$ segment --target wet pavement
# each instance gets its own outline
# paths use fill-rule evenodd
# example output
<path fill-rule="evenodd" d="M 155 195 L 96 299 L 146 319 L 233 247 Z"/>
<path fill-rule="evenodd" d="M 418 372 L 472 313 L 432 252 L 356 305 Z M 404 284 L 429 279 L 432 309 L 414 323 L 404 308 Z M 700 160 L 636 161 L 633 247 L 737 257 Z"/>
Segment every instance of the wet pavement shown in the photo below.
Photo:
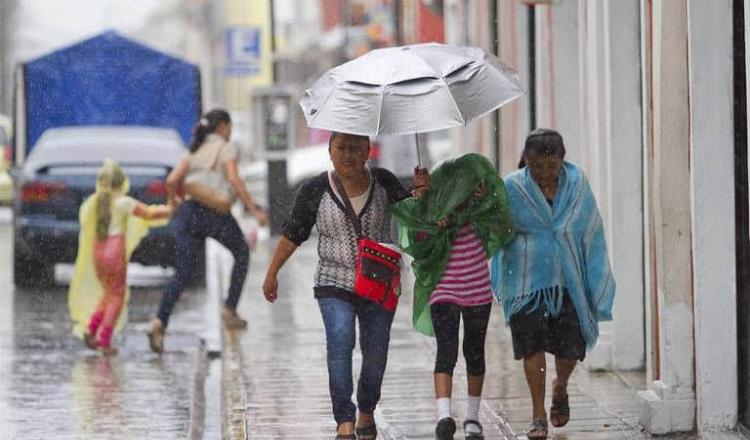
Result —
<path fill-rule="evenodd" d="M 311 290 L 315 261 L 316 243 L 310 242 L 301 247 L 284 268 L 279 279 L 279 300 L 273 305 L 266 303 L 259 290 L 273 243 L 262 243 L 254 254 L 250 273 L 239 311 L 250 320 L 248 330 L 237 334 L 246 395 L 239 404 L 245 404 L 246 428 L 250 438 L 267 439 L 332 439 L 336 427 L 331 415 L 326 368 L 325 342 L 322 321 Z M 432 375 L 435 352 L 434 341 L 413 331 L 410 324 L 411 303 L 404 297 L 394 320 L 387 370 L 380 404 L 375 414 L 382 439 L 433 439 L 436 420 Z M 636 421 L 638 408 L 633 389 L 612 373 L 591 373 L 579 367 L 571 379 L 570 388 L 572 421 L 564 428 L 551 428 L 549 439 L 637 439 L 648 438 Z M 487 375 L 480 416 L 487 439 L 526 438 L 522 434 L 530 421 L 531 403 L 520 363 L 513 360 L 509 331 L 504 326 L 500 307 L 494 306 L 487 343 Z M 459 426 L 456 438 L 464 438 L 461 427 L 466 402 L 465 364 L 460 358 L 454 378 L 453 412 Z M 547 408 L 550 403 L 552 377 L 548 377 Z M 358 372 L 360 358 L 356 353 L 354 371 Z M 693 436 L 672 436 L 667 438 L 689 439 Z"/>
<path fill-rule="evenodd" d="M 133 290 L 129 313 L 130 322 L 115 342 L 119 349 L 118 355 L 111 358 L 104 357 L 86 348 L 80 340 L 72 336 L 67 310 L 67 291 L 64 286 L 45 289 L 18 290 L 13 286 L 11 270 L 12 264 L 11 227 L 0 224 L 0 352 L 0 439 L 71 439 L 75 438 L 144 439 L 200 438 L 204 427 L 203 412 L 195 409 L 196 379 L 205 373 L 205 356 L 201 347 L 200 335 L 204 328 L 204 295 L 200 292 L 186 292 L 176 309 L 165 344 L 167 351 L 161 357 L 150 352 L 145 335 L 146 323 L 155 310 L 160 296 L 160 287 L 138 288 Z M 148 283 L 153 283 L 153 276 L 147 273 Z"/>
<path fill-rule="evenodd" d="M 175 310 L 166 341 L 166 353 L 160 357 L 150 352 L 144 333 L 148 320 L 158 304 L 162 277 L 146 270 L 137 282 L 154 287 L 134 288 L 129 311 L 130 322 L 116 342 L 121 352 L 114 358 L 105 358 L 86 349 L 70 332 L 65 287 L 17 291 L 12 284 L 10 227 L 0 224 L 0 292 L 0 439 L 98 438 L 119 439 L 247 439 L 331 439 L 335 430 L 328 393 L 323 325 L 311 288 L 316 259 L 314 241 L 303 246 L 288 263 L 280 278 L 280 299 L 273 307 L 262 298 L 260 287 L 273 242 L 261 242 L 253 255 L 251 269 L 239 310 L 250 322 L 247 331 L 223 332 L 224 346 L 220 360 L 209 360 L 201 342 L 212 323 L 206 301 L 211 297 L 198 288 L 185 293 Z M 432 373 L 435 352 L 434 341 L 411 330 L 409 298 L 404 298 L 394 321 L 389 358 L 381 402 L 375 414 L 382 439 L 433 439 L 436 416 L 433 394 Z M 550 439 L 648 439 L 637 424 L 637 407 L 632 389 L 612 373 L 590 373 L 579 367 L 571 380 L 572 419 L 567 427 L 551 431 Z M 487 344 L 487 380 L 480 416 L 488 439 L 521 438 L 532 408 L 520 363 L 513 361 L 508 330 L 503 326 L 500 307 L 494 307 Z M 463 438 L 461 426 L 466 394 L 464 364 L 461 358 L 455 372 L 453 410 L 459 426 L 456 438 Z M 232 257 L 225 253 L 216 256 L 224 278 L 228 277 Z M 690 435 L 664 437 L 672 439 L 693 439 Z M 355 373 L 361 358 L 355 354 Z"/>

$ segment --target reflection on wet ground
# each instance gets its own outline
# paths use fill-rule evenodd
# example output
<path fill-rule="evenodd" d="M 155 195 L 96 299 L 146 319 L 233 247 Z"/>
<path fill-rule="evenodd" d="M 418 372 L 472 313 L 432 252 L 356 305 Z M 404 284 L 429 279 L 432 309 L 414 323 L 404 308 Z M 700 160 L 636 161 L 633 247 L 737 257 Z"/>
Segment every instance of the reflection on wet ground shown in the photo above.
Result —
<path fill-rule="evenodd" d="M 186 292 L 175 313 L 172 327 L 166 342 L 168 351 L 160 357 L 150 352 L 145 335 L 146 322 L 155 309 L 160 296 L 159 288 L 133 289 L 129 314 L 129 323 L 115 341 L 120 351 L 116 357 L 106 358 L 86 348 L 80 340 L 72 336 L 67 309 L 67 291 L 65 287 L 31 290 L 15 290 L 11 277 L 11 246 L 2 246 L 0 256 L 0 310 L 0 437 L 25 439 L 50 438 L 149 438 L 160 439 L 185 437 L 190 428 L 191 406 L 196 361 L 200 347 L 198 335 L 203 325 L 203 295 L 195 292 Z M 10 242 L 10 229 L 0 225 L 0 241 Z"/>

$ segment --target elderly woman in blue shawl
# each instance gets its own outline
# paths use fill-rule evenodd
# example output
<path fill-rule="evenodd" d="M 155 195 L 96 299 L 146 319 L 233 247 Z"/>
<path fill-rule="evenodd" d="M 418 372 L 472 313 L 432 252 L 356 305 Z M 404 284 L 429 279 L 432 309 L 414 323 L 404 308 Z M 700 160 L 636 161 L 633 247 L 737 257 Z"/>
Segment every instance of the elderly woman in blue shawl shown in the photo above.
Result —
<path fill-rule="evenodd" d="M 495 255 L 492 264 L 492 280 L 496 298 L 503 304 L 506 323 L 510 325 L 515 359 L 522 359 L 533 406 L 533 420 L 526 435 L 531 439 L 546 438 L 548 426 L 544 405 L 546 364 L 545 351 L 554 355 L 557 376 L 554 382 L 550 420 L 554 427 L 564 426 L 570 418 L 567 389 L 568 380 L 578 361 L 584 359 L 586 351 L 595 345 L 598 335 L 598 322 L 610 320 L 616 283 L 611 272 L 601 218 L 588 181 L 579 167 L 564 160 L 565 148 L 561 135 L 554 130 L 536 129 L 526 138 L 520 169 L 504 178 L 517 235 L 512 241 Z"/>

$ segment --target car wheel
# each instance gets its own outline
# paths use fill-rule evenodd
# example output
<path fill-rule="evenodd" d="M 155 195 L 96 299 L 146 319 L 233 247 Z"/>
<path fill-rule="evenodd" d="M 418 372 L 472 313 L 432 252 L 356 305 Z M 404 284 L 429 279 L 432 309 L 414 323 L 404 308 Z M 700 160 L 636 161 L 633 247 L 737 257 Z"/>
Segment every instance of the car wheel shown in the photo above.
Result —
<path fill-rule="evenodd" d="M 50 286 L 54 281 L 54 264 L 33 258 L 22 252 L 14 250 L 14 282 L 17 287 Z"/>

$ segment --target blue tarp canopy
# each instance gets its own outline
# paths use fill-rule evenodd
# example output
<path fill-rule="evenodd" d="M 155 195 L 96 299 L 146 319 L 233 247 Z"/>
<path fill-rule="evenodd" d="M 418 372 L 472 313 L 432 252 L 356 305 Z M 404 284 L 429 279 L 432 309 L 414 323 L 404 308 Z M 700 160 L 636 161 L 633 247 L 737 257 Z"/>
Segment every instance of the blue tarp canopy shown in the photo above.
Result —
<path fill-rule="evenodd" d="M 192 127 L 200 116 L 201 106 L 199 69 L 193 65 L 125 38 L 114 32 L 108 32 L 30 61 L 24 65 L 27 124 L 27 150 L 31 150 L 44 131 L 53 127 L 84 125 L 136 125 L 174 128 L 187 144 L 191 136 Z"/>

